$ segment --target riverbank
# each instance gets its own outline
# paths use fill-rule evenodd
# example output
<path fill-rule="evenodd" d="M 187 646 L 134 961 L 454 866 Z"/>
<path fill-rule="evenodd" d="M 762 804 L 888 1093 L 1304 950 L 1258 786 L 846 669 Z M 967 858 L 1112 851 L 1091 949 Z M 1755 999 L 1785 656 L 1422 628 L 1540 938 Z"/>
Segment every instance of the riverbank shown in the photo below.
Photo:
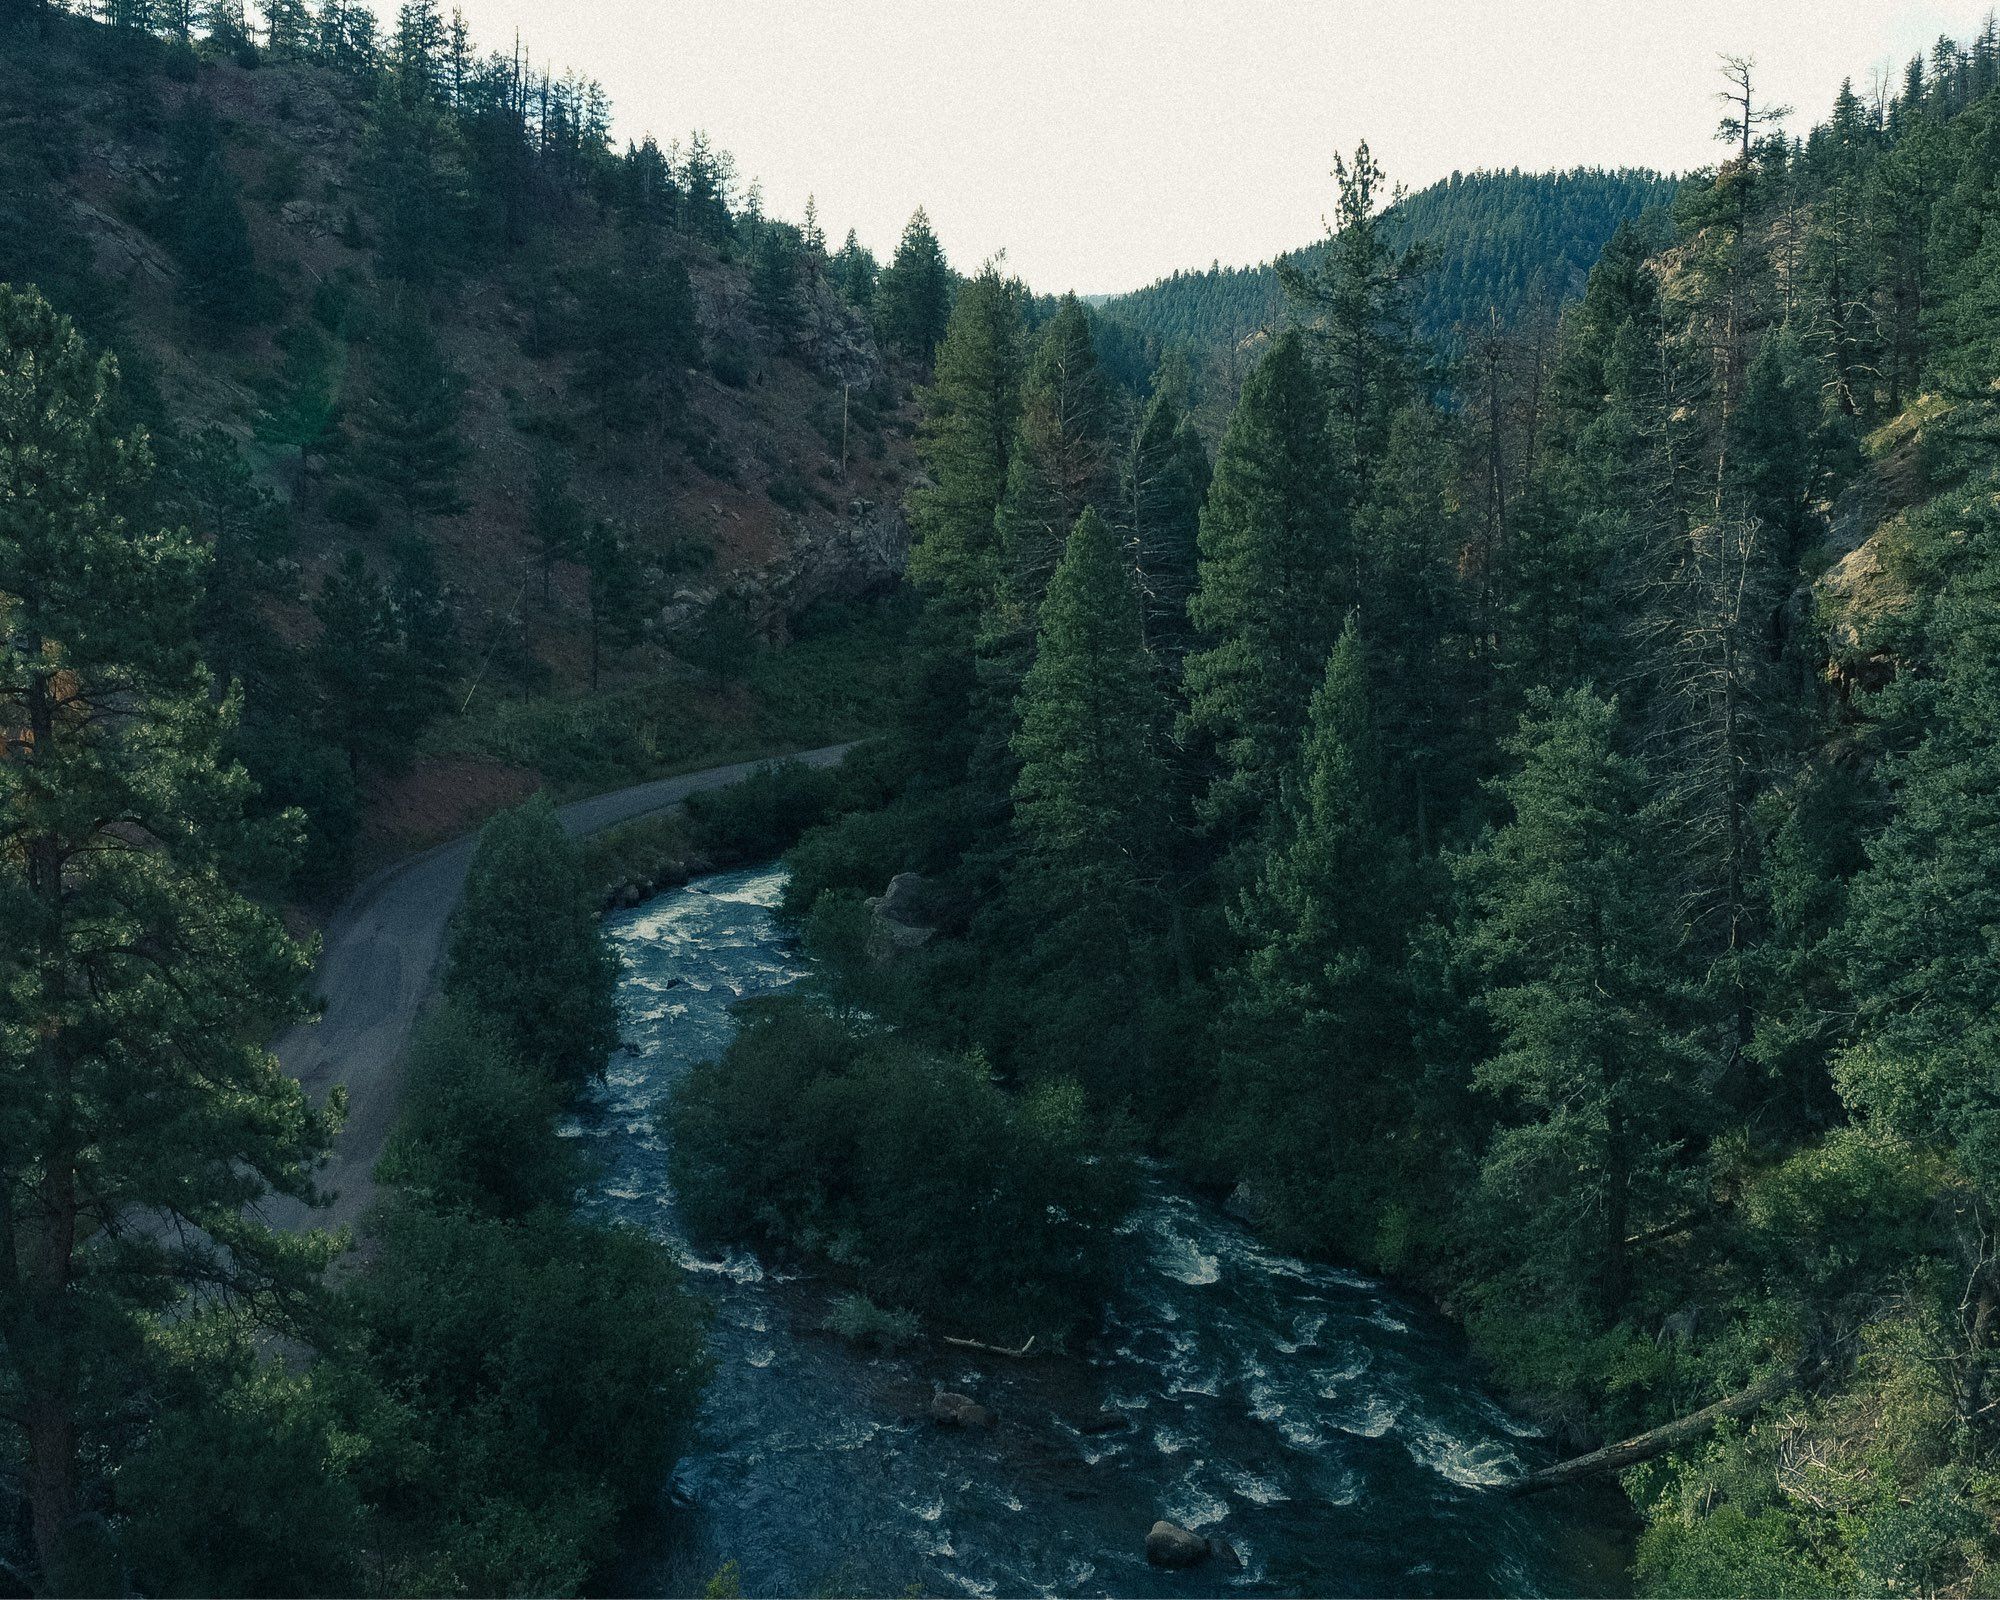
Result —
<path fill-rule="evenodd" d="M 709 1345 L 716 1365 L 697 1440 L 618 1587 L 637 1593 L 690 1593 L 734 1560 L 747 1593 L 979 1593 L 1610 1593 L 1623 1583 L 1623 1549 L 1578 1499 L 1514 1503 L 1496 1488 L 1542 1455 L 1534 1438 L 1482 1392 L 1456 1333 L 1397 1290 L 1355 1274 L 1282 1256 L 1156 1168 L 1120 1236 L 1107 1313 L 1063 1360 L 1017 1361 L 934 1347 L 903 1354 L 856 1349 L 821 1332 L 833 1289 L 742 1251 L 705 1251 L 688 1242 L 666 1174 L 672 1134 L 653 1114 L 680 1073 L 726 1046 L 737 1000 L 784 991 L 806 974 L 805 958 L 772 917 L 783 876 L 771 869 L 726 874 L 612 916 L 606 930 L 623 957 L 621 1053 L 566 1130 L 604 1166 L 585 1209 L 630 1222 L 668 1243 L 714 1311 Z M 1144 1535 L 1157 1516 L 1227 1540 L 1243 1558 L 1241 1571 L 1169 1575 L 1145 1564 Z M 949 1428 L 928 1417 L 931 1390 L 960 1391 L 996 1415 L 993 1427 Z"/>

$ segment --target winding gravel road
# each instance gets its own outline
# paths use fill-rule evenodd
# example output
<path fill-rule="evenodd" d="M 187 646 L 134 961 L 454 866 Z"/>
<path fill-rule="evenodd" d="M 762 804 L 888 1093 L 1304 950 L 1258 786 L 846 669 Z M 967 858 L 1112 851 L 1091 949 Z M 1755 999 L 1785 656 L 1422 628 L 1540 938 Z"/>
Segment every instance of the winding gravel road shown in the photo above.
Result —
<path fill-rule="evenodd" d="M 475 839 L 467 835 L 379 871 L 356 890 L 326 929 L 315 979 L 326 1006 L 320 1020 L 287 1030 L 274 1044 L 282 1064 L 320 1102 L 336 1084 L 347 1087 L 349 1115 L 319 1181 L 333 1196 L 331 1206 L 311 1209 L 282 1196 L 269 1199 L 262 1210 L 267 1220 L 286 1228 L 332 1227 L 355 1222 L 373 1194 L 372 1174 L 400 1107 L 404 1050 L 416 1020 L 431 994 L 450 916 L 459 900 Z M 578 836 L 673 807 L 695 792 L 727 786 L 778 760 L 796 760 L 817 766 L 834 765 L 853 745 L 845 744 L 665 778 L 565 805 L 559 814 L 567 831 Z"/>

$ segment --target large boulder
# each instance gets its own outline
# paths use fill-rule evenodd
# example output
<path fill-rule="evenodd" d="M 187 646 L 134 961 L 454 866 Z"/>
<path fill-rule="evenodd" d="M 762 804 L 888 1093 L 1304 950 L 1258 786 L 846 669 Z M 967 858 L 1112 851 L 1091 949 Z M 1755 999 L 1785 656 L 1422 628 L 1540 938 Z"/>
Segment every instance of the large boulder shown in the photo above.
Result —
<path fill-rule="evenodd" d="M 1160 1520 L 1154 1523 L 1146 1538 L 1146 1557 L 1149 1563 L 1160 1567 L 1181 1569 L 1193 1567 L 1208 1559 L 1212 1549 L 1207 1539 L 1171 1522 Z"/>
<path fill-rule="evenodd" d="M 927 944 L 936 935 L 936 929 L 925 922 L 924 881 L 917 873 L 903 872 L 893 877 L 884 894 L 866 902 L 871 915 L 870 948 L 876 960 L 887 961 Z"/>
<path fill-rule="evenodd" d="M 947 1426 L 966 1427 L 990 1427 L 994 1420 L 993 1413 L 964 1394 L 948 1391 L 941 1391 L 933 1396 L 929 1408 L 929 1414 L 933 1420 Z"/>

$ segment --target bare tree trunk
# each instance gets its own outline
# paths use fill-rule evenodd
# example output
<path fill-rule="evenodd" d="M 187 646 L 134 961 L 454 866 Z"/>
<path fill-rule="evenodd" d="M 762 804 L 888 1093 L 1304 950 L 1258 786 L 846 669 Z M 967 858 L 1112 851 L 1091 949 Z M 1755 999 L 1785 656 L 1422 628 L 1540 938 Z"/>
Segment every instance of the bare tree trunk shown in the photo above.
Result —
<path fill-rule="evenodd" d="M 1568 1486 L 1588 1479 L 1618 1472 L 1696 1439 L 1721 1422 L 1750 1414 L 1797 1388 L 1805 1379 L 1805 1370 L 1795 1367 L 1780 1370 L 1741 1392 L 1698 1411 L 1618 1443 L 1530 1473 L 1506 1486 L 1510 1495 L 1523 1496 Z"/>

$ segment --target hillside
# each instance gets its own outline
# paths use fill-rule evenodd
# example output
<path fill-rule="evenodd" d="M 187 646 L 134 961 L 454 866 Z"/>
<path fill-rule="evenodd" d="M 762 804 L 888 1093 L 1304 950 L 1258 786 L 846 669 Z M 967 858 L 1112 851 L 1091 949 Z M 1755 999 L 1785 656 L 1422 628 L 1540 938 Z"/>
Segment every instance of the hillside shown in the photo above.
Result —
<path fill-rule="evenodd" d="M 327 849 L 343 859 L 358 820 L 389 840 L 441 832 L 545 777 L 573 786 L 856 728 L 870 691 L 825 636 L 839 605 L 880 593 L 900 571 L 906 539 L 898 509 L 909 466 L 909 366 L 885 350 L 871 318 L 874 264 L 735 199 L 727 157 L 705 143 L 613 151 L 598 90 L 445 37 L 418 75 L 357 19 L 254 43 L 216 27 L 181 40 L 44 11 L 0 53 L 0 281 L 37 285 L 121 360 L 129 405 L 152 434 L 167 494 L 240 572 L 263 646 L 214 641 L 247 686 L 245 749 L 272 799 L 307 804 Z M 362 734 L 342 699 L 372 693 L 396 701 L 394 735 Z M 376 639 L 381 659 L 358 663 L 328 636 L 342 626 Z M 804 626 L 825 660 L 810 668 L 774 653 Z"/>
<path fill-rule="evenodd" d="M 1534 310 L 1551 308 L 1581 293 L 1586 275 L 1616 228 L 1672 201 L 1678 180 L 1647 171 L 1579 169 L 1556 173 L 1480 172 L 1454 175 L 1400 199 L 1387 212 L 1387 231 L 1400 247 L 1429 242 L 1439 254 L 1415 308 L 1419 334 L 1453 350 L 1467 331 L 1487 325 L 1491 317 L 1507 327 Z M 1182 344 L 1198 351 L 1232 348 L 1257 330 L 1272 328 L 1282 320 L 1284 298 L 1276 262 L 1249 267 L 1180 271 L 1147 287 L 1097 303 L 1102 315 L 1163 346 Z M 1325 249 L 1316 243 L 1279 258 L 1305 268 Z"/>

